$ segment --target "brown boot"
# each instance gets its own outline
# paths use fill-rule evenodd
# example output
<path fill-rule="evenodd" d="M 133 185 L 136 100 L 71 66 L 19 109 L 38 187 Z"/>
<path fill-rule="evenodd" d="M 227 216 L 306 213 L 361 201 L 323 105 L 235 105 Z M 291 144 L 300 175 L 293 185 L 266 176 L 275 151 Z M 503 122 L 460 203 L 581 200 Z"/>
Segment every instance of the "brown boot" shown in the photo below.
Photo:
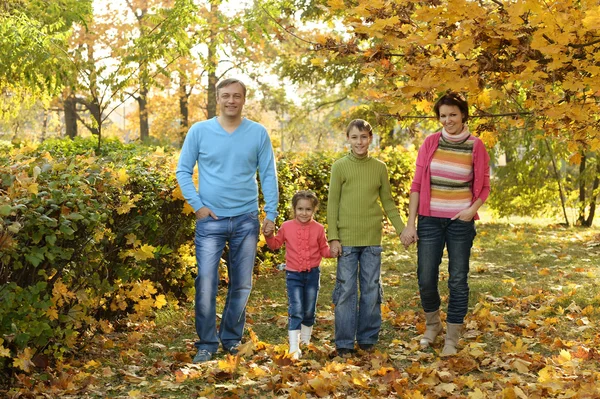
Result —
<path fill-rule="evenodd" d="M 424 349 L 432 345 L 436 338 L 442 330 L 442 324 L 440 319 L 439 308 L 437 311 L 425 313 L 426 319 L 426 330 L 423 336 L 420 341 L 420 346 Z"/>
<path fill-rule="evenodd" d="M 462 330 L 463 326 L 462 322 L 461 324 L 447 323 L 446 332 L 445 345 L 441 354 L 443 356 L 449 356 L 457 354 L 457 346 Z"/>

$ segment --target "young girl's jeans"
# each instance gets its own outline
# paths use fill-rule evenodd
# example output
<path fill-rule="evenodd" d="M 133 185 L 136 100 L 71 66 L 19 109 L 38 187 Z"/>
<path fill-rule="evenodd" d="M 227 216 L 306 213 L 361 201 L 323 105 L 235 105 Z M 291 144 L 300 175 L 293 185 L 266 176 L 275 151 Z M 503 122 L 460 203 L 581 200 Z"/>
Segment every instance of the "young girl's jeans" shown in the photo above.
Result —
<path fill-rule="evenodd" d="M 418 216 L 418 268 L 417 273 L 422 306 L 425 312 L 434 312 L 440 308 L 440 297 L 438 289 L 439 268 L 445 246 L 447 249 L 449 262 L 448 267 L 449 277 L 448 281 L 449 297 L 447 316 L 447 321 L 454 324 L 462 324 L 468 309 L 469 291 L 468 280 L 470 252 L 476 234 L 474 221 L 466 222 L 456 219 Z"/>
<path fill-rule="evenodd" d="M 286 282 L 288 298 L 288 329 L 291 331 L 296 330 L 300 330 L 302 325 L 309 327 L 313 325 L 315 320 L 316 306 L 320 285 L 320 269 L 318 266 L 303 272 L 286 271 Z"/>
<path fill-rule="evenodd" d="M 381 312 L 382 290 L 380 277 L 382 246 L 362 246 L 358 247 L 342 246 L 342 255 L 338 258 L 336 284 L 333 294 L 333 302 L 335 306 L 335 344 L 338 349 L 354 349 L 355 338 L 359 344 L 377 344 L 381 323 Z M 356 283 L 360 284 L 360 299 L 358 299 L 358 287 Z"/>

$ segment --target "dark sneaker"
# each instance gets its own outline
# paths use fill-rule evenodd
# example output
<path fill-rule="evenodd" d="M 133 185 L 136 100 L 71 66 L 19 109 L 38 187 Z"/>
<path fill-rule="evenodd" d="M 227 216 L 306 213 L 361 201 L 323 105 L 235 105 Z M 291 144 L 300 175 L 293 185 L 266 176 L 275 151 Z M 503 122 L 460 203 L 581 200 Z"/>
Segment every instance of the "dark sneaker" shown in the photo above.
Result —
<path fill-rule="evenodd" d="M 371 352 L 373 350 L 374 346 L 374 344 L 359 344 L 359 348 L 363 351 L 367 352 Z"/>
<path fill-rule="evenodd" d="M 199 349 L 193 360 L 193 363 L 202 363 L 211 360 L 212 356 L 212 353 L 205 349 Z"/>
<path fill-rule="evenodd" d="M 350 355 L 354 353 L 354 349 L 346 348 L 337 348 L 336 351 L 338 356 L 343 356 Z"/>
<path fill-rule="evenodd" d="M 240 344 L 239 343 L 232 346 L 225 350 L 228 352 L 228 353 L 235 356 L 236 355 L 239 353 L 239 348 Z"/>

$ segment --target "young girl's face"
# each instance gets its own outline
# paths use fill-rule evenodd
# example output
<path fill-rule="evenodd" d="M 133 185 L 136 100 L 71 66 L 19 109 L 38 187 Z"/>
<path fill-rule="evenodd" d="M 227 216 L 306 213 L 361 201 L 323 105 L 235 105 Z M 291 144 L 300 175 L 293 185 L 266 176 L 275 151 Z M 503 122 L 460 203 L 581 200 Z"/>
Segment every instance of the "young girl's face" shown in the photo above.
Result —
<path fill-rule="evenodd" d="M 299 199 L 294 210 L 295 215 L 295 219 L 301 223 L 307 223 L 311 221 L 314 213 L 314 208 L 311 201 L 308 199 Z"/>

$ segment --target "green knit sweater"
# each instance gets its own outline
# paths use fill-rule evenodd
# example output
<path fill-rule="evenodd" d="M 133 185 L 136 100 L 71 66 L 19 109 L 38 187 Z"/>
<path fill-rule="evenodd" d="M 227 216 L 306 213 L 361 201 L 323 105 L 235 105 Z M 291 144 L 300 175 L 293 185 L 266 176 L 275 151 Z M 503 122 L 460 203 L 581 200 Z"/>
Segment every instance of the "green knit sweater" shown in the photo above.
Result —
<path fill-rule="evenodd" d="M 343 246 L 368 246 L 381 245 L 383 214 L 379 201 L 381 201 L 386 214 L 399 235 L 404 226 L 392 197 L 386 164 L 369 156 L 362 158 L 356 157 L 352 152 L 333 163 L 332 167 L 327 208 L 328 240 L 339 240 Z"/>

